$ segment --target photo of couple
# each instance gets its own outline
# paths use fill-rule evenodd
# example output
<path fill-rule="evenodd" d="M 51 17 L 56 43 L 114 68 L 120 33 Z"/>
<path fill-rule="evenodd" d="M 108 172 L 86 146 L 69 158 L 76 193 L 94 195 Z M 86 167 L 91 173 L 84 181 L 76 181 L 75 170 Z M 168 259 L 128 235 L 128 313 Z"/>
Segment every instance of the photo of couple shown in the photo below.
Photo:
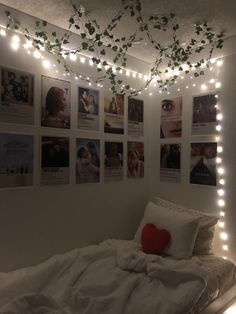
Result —
<path fill-rule="evenodd" d="M 76 144 L 77 159 L 76 162 L 76 183 L 78 184 L 89 183 L 96 183 L 100 181 L 100 140 L 92 139 L 77 139 Z"/>

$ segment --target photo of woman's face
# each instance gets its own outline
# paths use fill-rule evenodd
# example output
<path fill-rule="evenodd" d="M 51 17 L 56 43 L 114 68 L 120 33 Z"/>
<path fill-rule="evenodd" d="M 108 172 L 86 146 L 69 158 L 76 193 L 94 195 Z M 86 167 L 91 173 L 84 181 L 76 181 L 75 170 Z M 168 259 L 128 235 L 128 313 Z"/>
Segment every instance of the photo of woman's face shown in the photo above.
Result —
<path fill-rule="evenodd" d="M 57 104 L 58 110 L 63 111 L 64 111 L 65 107 L 66 107 L 66 103 L 65 92 L 61 90 L 60 93 L 60 95 L 59 95 Z"/>
<path fill-rule="evenodd" d="M 176 121 L 167 121 L 162 123 L 161 125 L 162 137 L 165 138 L 181 137 L 182 135 L 182 121 L 180 120 Z"/>
<path fill-rule="evenodd" d="M 177 116 L 181 116 L 182 114 L 182 97 L 177 97 L 177 98 L 170 100 L 172 99 L 168 99 L 162 100 L 161 105 L 161 117 Z"/>

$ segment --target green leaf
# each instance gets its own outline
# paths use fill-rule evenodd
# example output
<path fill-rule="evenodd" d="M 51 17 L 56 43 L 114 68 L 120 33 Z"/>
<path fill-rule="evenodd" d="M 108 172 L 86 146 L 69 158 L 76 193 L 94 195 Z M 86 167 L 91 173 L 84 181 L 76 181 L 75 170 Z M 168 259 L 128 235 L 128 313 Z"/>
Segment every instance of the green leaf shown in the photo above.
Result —
<path fill-rule="evenodd" d="M 100 51 L 101 56 L 102 55 L 105 55 L 106 53 L 104 49 Z"/>

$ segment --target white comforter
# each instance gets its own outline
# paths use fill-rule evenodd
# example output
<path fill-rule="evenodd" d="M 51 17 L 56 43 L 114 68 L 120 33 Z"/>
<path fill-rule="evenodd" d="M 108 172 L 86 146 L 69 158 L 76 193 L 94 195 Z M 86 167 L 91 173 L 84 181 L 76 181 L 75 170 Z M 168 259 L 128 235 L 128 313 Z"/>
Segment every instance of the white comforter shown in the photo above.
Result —
<path fill-rule="evenodd" d="M 67 313 L 86 314 L 155 314 L 184 314 L 190 312 L 202 293 L 206 285 L 206 273 L 200 266 L 197 258 L 179 261 L 152 255 L 147 255 L 140 251 L 136 244 L 132 241 L 106 240 L 100 244 L 74 250 L 66 254 L 55 256 L 42 264 L 8 273 L 0 273 L 0 314 L 16 314 L 63 314 Z"/>

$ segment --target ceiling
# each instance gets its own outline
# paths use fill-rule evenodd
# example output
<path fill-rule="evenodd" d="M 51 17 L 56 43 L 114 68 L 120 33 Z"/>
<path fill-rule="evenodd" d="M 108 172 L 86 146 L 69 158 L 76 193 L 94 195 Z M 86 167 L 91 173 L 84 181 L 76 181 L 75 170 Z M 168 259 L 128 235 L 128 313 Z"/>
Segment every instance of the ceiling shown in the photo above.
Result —
<path fill-rule="evenodd" d="M 156 0 L 143 0 L 142 3 L 144 17 L 155 14 L 167 14 L 172 12 L 176 14 L 177 20 L 181 27 L 180 36 L 180 40 L 184 43 L 190 38 L 193 31 L 192 27 L 194 23 L 208 21 L 215 30 L 219 31 L 223 30 L 226 31 L 228 37 L 236 35 L 236 1 L 234 0 Z M 69 18 L 72 11 L 71 4 L 71 0 L 0 0 L 1 3 L 36 17 L 46 20 L 51 23 L 63 28 L 67 28 Z M 114 16 L 120 5 L 120 0 L 101 0 L 97 1 L 93 0 L 72 0 L 73 3 L 82 4 L 92 17 L 96 18 L 100 25 L 107 25 L 109 20 Z M 138 43 L 130 49 L 129 54 L 137 58 L 149 63 L 154 59 L 154 51 L 144 37 L 143 43 Z M 131 20 L 129 16 L 126 16 L 119 27 L 118 32 L 126 35 L 135 29 L 135 24 Z M 154 34 L 164 42 L 168 41 L 167 34 Z"/>

